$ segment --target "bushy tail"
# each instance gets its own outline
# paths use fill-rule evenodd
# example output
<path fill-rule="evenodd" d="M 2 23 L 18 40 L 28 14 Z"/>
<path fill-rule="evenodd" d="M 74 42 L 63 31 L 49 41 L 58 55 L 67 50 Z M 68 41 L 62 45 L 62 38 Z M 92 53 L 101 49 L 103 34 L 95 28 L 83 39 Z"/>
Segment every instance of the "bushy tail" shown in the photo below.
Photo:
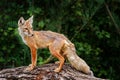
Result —
<path fill-rule="evenodd" d="M 67 58 L 70 63 L 74 68 L 87 74 L 91 74 L 91 72 L 90 68 L 84 60 L 79 57 L 76 53 L 76 52 L 75 48 L 73 44 L 71 44 L 67 45 L 69 44 L 65 45 L 65 53 Z"/>

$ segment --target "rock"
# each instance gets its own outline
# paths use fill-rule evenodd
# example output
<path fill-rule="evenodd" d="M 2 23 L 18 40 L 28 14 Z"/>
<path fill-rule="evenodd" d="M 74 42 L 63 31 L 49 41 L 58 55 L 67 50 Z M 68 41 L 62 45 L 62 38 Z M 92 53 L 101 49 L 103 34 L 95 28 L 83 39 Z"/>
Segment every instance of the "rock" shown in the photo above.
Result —
<path fill-rule="evenodd" d="M 96 78 L 96 77 L 82 73 L 83 72 L 78 71 L 72 67 L 68 64 L 64 64 L 62 71 L 58 73 L 55 73 L 54 70 L 57 66 L 58 68 L 58 64 L 47 64 L 39 66 L 38 66 L 33 69 L 35 70 L 29 71 L 25 71 L 25 69 L 27 66 L 18 67 L 16 68 L 4 69 L 0 71 L 0 80 L 108 80 L 106 79 Z"/>

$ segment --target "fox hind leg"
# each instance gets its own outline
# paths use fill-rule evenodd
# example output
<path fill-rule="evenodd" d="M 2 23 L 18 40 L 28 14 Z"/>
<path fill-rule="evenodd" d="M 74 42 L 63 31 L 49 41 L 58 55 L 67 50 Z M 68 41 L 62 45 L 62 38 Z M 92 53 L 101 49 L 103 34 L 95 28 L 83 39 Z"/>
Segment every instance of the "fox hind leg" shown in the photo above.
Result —
<path fill-rule="evenodd" d="M 59 61 L 60 64 L 59 67 L 54 70 L 56 72 L 60 72 L 60 70 L 61 70 L 65 60 L 64 57 L 57 51 L 51 49 L 53 48 L 49 48 L 51 53 L 52 53 L 52 55 L 59 59 L 60 63 Z"/>
<path fill-rule="evenodd" d="M 65 59 L 64 58 L 60 53 L 60 51 L 63 45 L 63 42 L 61 40 L 57 40 L 53 42 L 49 47 L 49 49 L 51 53 L 54 57 L 58 58 L 58 59 L 60 62 L 59 67 L 54 70 L 56 72 L 60 72 L 63 66 Z"/>

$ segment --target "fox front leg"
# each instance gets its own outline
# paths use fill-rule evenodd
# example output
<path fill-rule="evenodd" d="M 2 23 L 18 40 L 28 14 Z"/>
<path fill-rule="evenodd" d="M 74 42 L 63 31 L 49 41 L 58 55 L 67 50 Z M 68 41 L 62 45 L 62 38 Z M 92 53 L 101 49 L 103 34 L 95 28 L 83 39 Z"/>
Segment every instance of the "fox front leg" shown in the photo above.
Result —
<path fill-rule="evenodd" d="M 29 71 L 34 70 L 32 69 L 36 66 L 37 56 L 37 49 L 33 47 L 30 47 L 31 53 L 31 64 L 25 69 Z"/>

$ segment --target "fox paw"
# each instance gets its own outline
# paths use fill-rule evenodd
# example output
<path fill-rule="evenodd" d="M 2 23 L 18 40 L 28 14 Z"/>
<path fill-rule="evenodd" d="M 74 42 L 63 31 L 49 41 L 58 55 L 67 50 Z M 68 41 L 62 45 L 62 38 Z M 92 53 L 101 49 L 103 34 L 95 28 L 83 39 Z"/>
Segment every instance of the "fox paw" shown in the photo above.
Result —
<path fill-rule="evenodd" d="M 56 61 L 55 64 L 60 64 L 60 61 Z"/>
<path fill-rule="evenodd" d="M 54 71 L 54 72 L 58 72 L 56 73 L 60 72 L 61 69 L 60 68 L 56 68 Z"/>
<path fill-rule="evenodd" d="M 29 71 L 33 70 L 34 66 L 33 67 L 31 63 L 25 70 L 25 71 Z"/>

